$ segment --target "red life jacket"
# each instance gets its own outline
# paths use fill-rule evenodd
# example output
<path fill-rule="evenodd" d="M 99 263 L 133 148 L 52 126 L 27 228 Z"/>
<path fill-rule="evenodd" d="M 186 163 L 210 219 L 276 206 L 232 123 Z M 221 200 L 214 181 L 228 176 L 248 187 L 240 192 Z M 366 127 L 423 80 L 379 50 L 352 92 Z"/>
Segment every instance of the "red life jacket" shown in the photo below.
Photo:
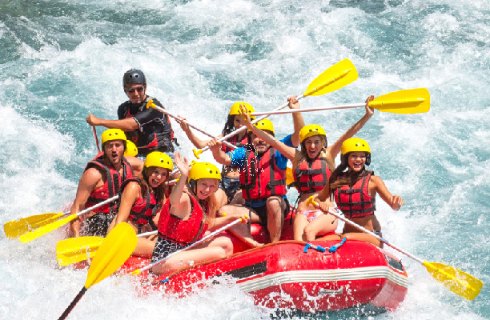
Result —
<path fill-rule="evenodd" d="M 366 171 L 366 173 L 356 181 L 352 187 L 345 185 L 338 187 L 334 192 L 334 198 L 339 209 L 349 218 L 363 218 L 374 214 L 375 208 L 375 197 L 371 197 L 368 189 L 370 177 L 375 173 L 371 171 Z"/>
<path fill-rule="evenodd" d="M 89 161 L 85 169 L 86 170 L 92 167 L 98 169 L 105 178 L 102 186 L 92 191 L 85 205 L 86 208 L 90 207 L 96 204 L 112 197 L 119 193 L 121 185 L 125 180 L 133 177 L 133 171 L 131 165 L 123 156 L 122 163 L 123 172 L 122 177 L 114 167 L 106 165 L 104 161 L 104 153 L 100 152 L 93 160 Z M 107 204 L 94 210 L 94 212 L 108 214 L 115 213 L 117 210 L 117 201 L 113 204 Z"/>
<path fill-rule="evenodd" d="M 141 230 L 143 226 L 149 224 L 152 230 L 156 230 L 158 228 L 153 221 L 153 219 L 156 215 L 157 203 L 156 199 L 153 193 L 148 190 L 147 186 L 143 184 L 139 178 L 133 178 L 125 180 L 121 188 L 121 195 L 128 183 L 133 181 L 138 183 L 140 185 L 142 196 L 137 198 L 131 209 L 129 217 L 129 221 L 130 221 L 137 226 L 138 230 Z"/>
<path fill-rule="evenodd" d="M 275 159 L 275 151 L 273 148 L 269 148 L 262 156 L 259 160 L 253 151 L 247 149 L 246 154 L 246 161 L 245 166 L 240 169 L 240 182 L 242 189 L 242 195 L 245 200 L 254 200 L 265 199 L 271 196 L 283 196 L 287 193 L 286 184 L 286 175 L 285 170 L 277 167 Z"/>
<path fill-rule="evenodd" d="M 331 175 L 331 171 L 328 167 L 326 159 L 317 157 L 316 159 L 312 160 L 304 158 L 300 161 L 298 165 L 294 171 L 294 176 L 295 184 L 300 194 L 304 194 L 321 191 L 327 183 Z"/>
<path fill-rule="evenodd" d="M 195 197 L 188 193 L 191 201 L 191 214 L 187 220 L 183 220 L 175 216 L 170 213 L 170 199 L 166 200 L 161 210 L 158 225 L 158 232 L 159 236 L 180 244 L 189 244 L 201 239 L 207 228 L 207 224 L 205 223 L 206 217 L 206 211 L 201 206 Z"/>

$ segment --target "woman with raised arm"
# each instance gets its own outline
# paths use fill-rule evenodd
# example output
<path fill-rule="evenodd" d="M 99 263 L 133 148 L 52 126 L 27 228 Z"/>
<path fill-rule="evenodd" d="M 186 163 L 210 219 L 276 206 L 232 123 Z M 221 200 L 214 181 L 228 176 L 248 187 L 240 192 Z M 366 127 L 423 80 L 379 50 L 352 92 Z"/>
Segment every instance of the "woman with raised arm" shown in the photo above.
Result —
<path fill-rule="evenodd" d="M 183 248 L 199 240 L 208 232 L 218 228 L 231 221 L 232 217 L 216 217 L 216 213 L 219 208 L 215 196 L 221 177 L 220 171 L 214 164 L 207 162 L 195 162 L 189 170 L 189 162 L 176 151 L 175 156 L 175 163 L 181 174 L 178 182 L 173 188 L 160 213 L 160 218 L 158 224 L 158 239 L 153 251 L 152 262 L 160 261 L 170 254 Z M 172 256 L 160 263 L 153 266 L 152 271 L 157 274 L 172 272 L 187 268 L 195 263 L 211 260 L 223 259 L 233 254 L 233 245 L 229 237 L 223 236 L 218 236 L 213 239 L 192 249 L 186 250 Z"/>

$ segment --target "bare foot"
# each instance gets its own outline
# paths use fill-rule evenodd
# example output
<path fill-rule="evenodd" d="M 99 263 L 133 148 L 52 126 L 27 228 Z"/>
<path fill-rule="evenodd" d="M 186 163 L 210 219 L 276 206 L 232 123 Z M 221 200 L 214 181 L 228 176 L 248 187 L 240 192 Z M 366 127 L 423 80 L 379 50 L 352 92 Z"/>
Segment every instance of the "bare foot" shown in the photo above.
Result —
<path fill-rule="evenodd" d="M 249 238 L 245 238 L 244 240 L 250 247 L 255 248 L 264 246 L 264 244 L 256 241 L 256 240 Z"/>

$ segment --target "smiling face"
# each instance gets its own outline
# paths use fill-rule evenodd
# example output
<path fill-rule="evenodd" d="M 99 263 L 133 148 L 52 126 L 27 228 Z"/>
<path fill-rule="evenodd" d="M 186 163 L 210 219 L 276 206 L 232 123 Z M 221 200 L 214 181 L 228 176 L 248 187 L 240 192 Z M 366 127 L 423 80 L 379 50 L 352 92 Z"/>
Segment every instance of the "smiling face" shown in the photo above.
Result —
<path fill-rule="evenodd" d="M 261 155 L 265 153 L 270 147 L 270 145 L 264 141 L 264 140 L 252 133 L 251 135 L 252 143 L 257 154 Z M 272 133 L 268 131 L 265 131 L 268 133 L 272 135 Z"/>
<path fill-rule="evenodd" d="M 103 146 L 104 152 L 104 153 L 106 157 L 114 167 L 118 167 L 122 162 L 122 158 L 124 153 L 125 147 L 125 141 L 119 140 L 114 140 L 106 142 Z"/>
<path fill-rule="evenodd" d="M 215 179 L 206 178 L 197 180 L 196 191 L 196 196 L 197 196 L 199 200 L 204 200 L 206 199 L 217 191 L 219 183 L 219 180 Z"/>
<path fill-rule="evenodd" d="M 324 148 L 325 144 L 323 137 L 319 135 L 315 135 L 306 139 L 305 140 L 303 144 L 304 150 L 309 159 L 313 159 L 317 157 L 323 148 Z"/>
<path fill-rule="evenodd" d="M 142 103 L 146 98 L 146 86 L 142 84 L 130 84 L 126 86 L 125 91 L 131 103 L 136 104 Z"/>
<path fill-rule="evenodd" d="M 148 183 L 152 189 L 156 188 L 163 184 L 168 178 L 169 174 L 169 170 L 159 167 L 151 167 L 147 168 Z"/>
<path fill-rule="evenodd" d="M 359 172 L 362 171 L 365 165 L 367 157 L 365 152 L 350 152 L 348 156 L 348 165 L 349 169 L 355 172 Z"/>

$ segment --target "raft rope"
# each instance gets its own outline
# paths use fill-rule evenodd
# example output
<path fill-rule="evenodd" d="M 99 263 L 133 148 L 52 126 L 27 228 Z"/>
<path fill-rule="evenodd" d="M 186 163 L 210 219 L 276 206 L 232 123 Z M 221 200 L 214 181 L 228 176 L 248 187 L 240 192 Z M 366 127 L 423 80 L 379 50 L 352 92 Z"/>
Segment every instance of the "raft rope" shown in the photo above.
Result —
<path fill-rule="evenodd" d="M 343 245 L 346 242 L 347 238 L 346 237 L 342 238 L 340 242 L 332 246 L 327 248 L 317 245 L 312 244 L 310 243 L 306 243 L 303 250 L 304 253 L 307 253 L 309 248 L 315 249 L 316 250 L 320 252 L 326 252 L 328 248 L 328 252 L 330 253 L 333 253 L 337 251 L 337 249 Z"/>

